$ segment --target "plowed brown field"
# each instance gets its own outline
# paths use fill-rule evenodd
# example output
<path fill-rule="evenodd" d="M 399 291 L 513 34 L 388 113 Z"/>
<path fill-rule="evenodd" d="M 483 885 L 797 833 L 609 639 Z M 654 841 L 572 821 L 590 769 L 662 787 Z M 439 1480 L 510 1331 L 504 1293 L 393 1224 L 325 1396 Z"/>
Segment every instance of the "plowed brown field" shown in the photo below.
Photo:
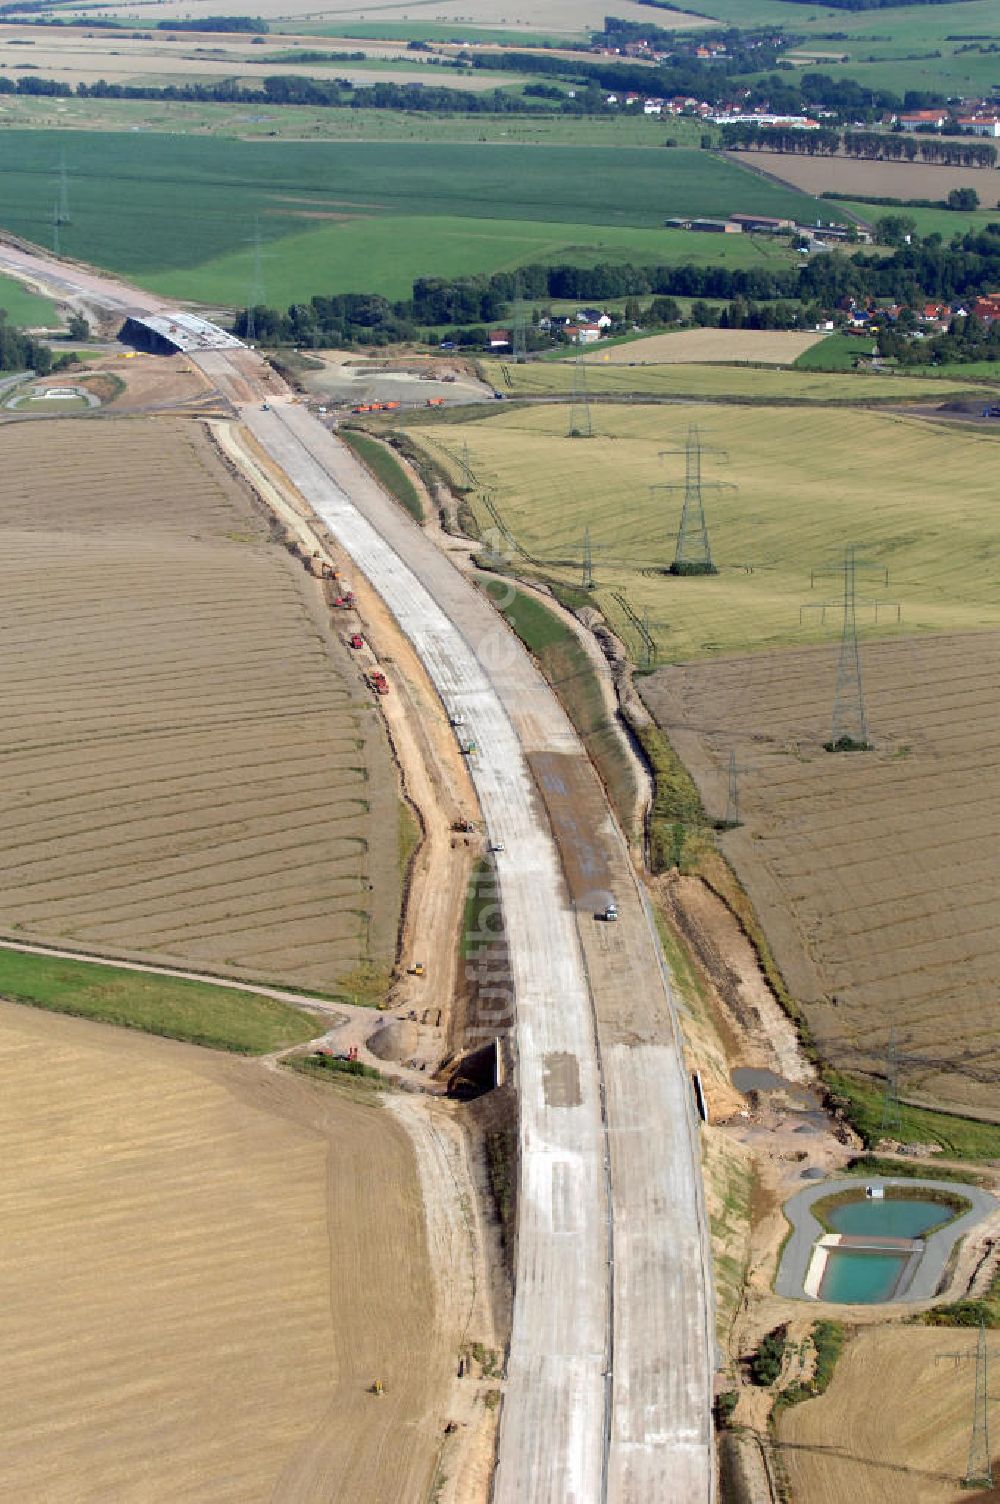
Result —
<path fill-rule="evenodd" d="M 415 1160 L 405 1129 L 379 1104 L 246 1061 L 0 1002 L 0 1300 L 3 1306 L 4 1444 L 0 1451 L 0 1497 L 14 1504 L 318 1504 L 322 1500 L 419 1500 L 428 1496 L 444 1421 L 440 1408 L 454 1370 L 456 1338 L 435 1304 Z M 376 1376 L 386 1385 L 381 1400 L 366 1392 Z"/>
<path fill-rule="evenodd" d="M 810 193 L 835 192 L 848 199 L 856 195 L 895 198 L 944 200 L 952 189 L 970 187 L 977 191 L 985 207 L 993 207 L 1000 189 L 1000 174 L 994 169 L 953 167 L 937 164 L 867 161 L 846 156 L 814 157 L 772 152 L 727 153 L 731 161 L 760 168 L 789 185 Z M 891 210 L 872 206 L 869 216 L 874 219 Z"/>
<path fill-rule="evenodd" d="M 329 989 L 364 963 L 385 966 L 392 958 L 399 910 L 398 811 L 394 771 L 380 722 L 329 623 L 320 588 L 270 537 L 266 521 L 226 471 L 200 428 L 178 421 L 6 423 L 0 430 L 4 483 L 0 497 L 0 673 L 5 711 L 0 732 L 4 839 L 0 853 L 0 932 Z"/>
<path fill-rule="evenodd" d="M 892 1023 L 907 1061 L 900 1083 L 904 1097 L 995 1116 L 1000 1012 L 995 980 L 1000 967 L 1000 886 L 996 858 L 1000 827 L 1000 633 L 988 632 L 865 644 L 862 656 L 874 752 L 831 755 L 821 745 L 830 738 L 837 649 L 831 646 L 664 668 L 643 682 L 643 695 L 695 776 L 710 816 L 725 813 L 730 752 L 737 753 L 742 827 L 723 836 L 723 846 L 751 895 L 789 987 L 826 1058 L 844 1067 L 882 1072 Z"/>

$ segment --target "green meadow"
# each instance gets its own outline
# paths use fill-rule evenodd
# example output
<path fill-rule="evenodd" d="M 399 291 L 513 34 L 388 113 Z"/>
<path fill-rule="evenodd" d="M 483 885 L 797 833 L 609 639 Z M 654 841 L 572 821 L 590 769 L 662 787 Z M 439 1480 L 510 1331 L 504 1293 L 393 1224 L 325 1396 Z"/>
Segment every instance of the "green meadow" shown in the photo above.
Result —
<path fill-rule="evenodd" d="M 725 246 L 717 236 L 699 250 L 693 236 L 667 241 L 662 220 L 680 214 L 715 217 L 736 211 L 812 216 L 816 201 L 703 151 L 686 149 L 375 142 L 256 142 L 192 136 L 90 132 L 73 136 L 43 130 L 0 133 L 0 224 L 18 235 L 49 246 L 58 161 L 65 154 L 71 220 L 61 230 L 62 253 L 111 269 L 172 297 L 239 304 L 251 285 L 255 225 L 261 237 L 261 270 L 266 299 L 280 304 L 321 292 L 369 290 L 400 296 L 417 275 L 484 273 L 537 258 L 571 261 L 697 259 L 764 254 Z"/>

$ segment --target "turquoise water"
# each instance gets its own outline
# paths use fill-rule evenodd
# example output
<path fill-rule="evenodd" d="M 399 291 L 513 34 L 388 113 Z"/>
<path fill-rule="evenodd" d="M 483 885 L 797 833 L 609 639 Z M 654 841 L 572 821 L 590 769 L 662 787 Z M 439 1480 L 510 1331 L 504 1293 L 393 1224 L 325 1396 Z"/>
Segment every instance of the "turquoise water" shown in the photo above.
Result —
<path fill-rule="evenodd" d="M 856 1202 L 843 1203 L 824 1214 L 832 1229 L 841 1234 L 902 1237 L 907 1238 L 919 1237 L 926 1229 L 947 1219 L 951 1214 L 948 1206 L 930 1201 L 889 1199 L 881 1200 L 862 1199 Z"/>
<path fill-rule="evenodd" d="M 830 1251 L 819 1293 L 821 1299 L 838 1303 L 876 1303 L 891 1298 L 907 1260 L 907 1255 L 876 1253 L 864 1250 L 835 1249 Z"/>

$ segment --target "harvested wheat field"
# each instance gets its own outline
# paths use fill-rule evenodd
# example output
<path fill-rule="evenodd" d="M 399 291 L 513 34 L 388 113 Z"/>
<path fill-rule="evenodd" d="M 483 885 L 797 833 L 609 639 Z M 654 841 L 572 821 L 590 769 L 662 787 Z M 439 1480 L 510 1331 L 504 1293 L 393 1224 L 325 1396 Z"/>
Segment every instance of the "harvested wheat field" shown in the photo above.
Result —
<path fill-rule="evenodd" d="M 826 337 L 821 333 L 805 331 L 727 330 L 710 328 L 681 330 L 671 333 L 658 334 L 608 348 L 589 351 L 585 357 L 588 363 L 607 363 L 616 365 L 746 361 L 790 366 L 802 353 Z"/>
<path fill-rule="evenodd" d="M 993 168 L 952 167 L 939 164 L 870 161 L 844 156 L 802 157 L 792 154 L 756 151 L 752 153 L 726 153 L 730 160 L 738 164 L 755 166 L 786 183 L 808 193 L 834 192 L 848 199 L 858 195 L 887 198 L 944 200 L 952 189 L 965 187 L 974 189 L 986 207 L 993 207 L 1000 192 L 1000 174 Z M 891 210 L 872 205 L 869 216 L 874 219 Z"/>
<path fill-rule="evenodd" d="M 1000 632 L 866 643 L 861 654 L 874 751 L 828 754 L 837 657 L 836 645 L 665 668 L 643 681 L 643 696 L 694 775 L 710 817 L 725 815 L 730 754 L 737 754 L 742 827 L 722 836 L 723 847 L 751 896 L 789 990 L 800 1004 L 822 1056 L 842 1068 L 884 1074 L 890 1026 L 895 1024 L 901 1057 L 899 1091 L 907 1100 L 997 1117 L 1000 941 L 1000 885 L 996 857 L 1000 828 Z"/>
<path fill-rule="evenodd" d="M 633 618 L 622 608 L 622 593 L 636 618 L 647 612 L 660 659 L 685 661 L 706 653 L 734 653 L 831 638 L 836 619 L 800 618 L 800 605 L 838 592 L 836 578 L 825 577 L 810 591 L 811 570 L 835 565 L 849 540 L 870 560 L 891 568 L 891 597 L 902 599 L 908 629 L 952 632 L 1000 626 L 994 541 L 996 536 L 995 472 L 1000 435 L 987 428 L 960 431 L 893 412 L 703 403 L 645 405 L 639 402 L 592 405 L 593 438 L 568 438 L 569 412 L 563 404 L 509 405 L 456 427 L 411 424 L 409 431 L 460 485 L 468 485 L 465 460 L 477 482 L 467 501 L 483 531 L 503 522 L 505 542 L 537 560 L 538 572 L 574 587 L 580 586 L 584 533 L 590 531 L 595 582 L 592 599 L 639 660 L 643 646 Z M 680 580 L 665 573 L 674 556 L 683 493 L 661 489 L 684 481 L 684 448 L 691 425 L 697 425 L 704 442 L 729 454 L 705 453 L 702 463 L 706 512 L 717 576 Z M 734 376 L 768 394 L 780 382 L 789 396 L 824 386 L 839 394 L 883 379 L 693 366 L 658 369 L 684 378 L 709 376 L 721 394 Z M 736 490 L 714 490 L 716 482 L 735 484 Z"/>
<path fill-rule="evenodd" d="M 852 1340 L 839 1360 L 831 1386 L 823 1397 L 796 1406 L 783 1413 L 778 1426 L 779 1453 L 791 1481 L 793 1498 L 809 1504 L 959 1504 L 959 1500 L 992 1500 L 996 1494 L 963 1489 L 971 1428 L 977 1332 L 968 1330 L 906 1327 L 865 1330 Z M 971 1362 L 936 1361 L 939 1354 L 968 1353 Z"/>
<path fill-rule="evenodd" d="M 436 1318 L 415 1160 L 406 1133 L 379 1103 L 230 1057 L 1 1003 L 0 1013 L 0 1211 L 5 1229 L 0 1256 L 0 1298 L 4 1311 L 4 1445 L 0 1452 L 0 1497 L 49 1504 L 304 1504 L 327 1500 L 416 1500 L 427 1496 L 443 1421 L 434 1404 L 453 1373 L 454 1337 Z M 365 1392 L 377 1375 L 387 1391 L 380 1401 Z"/>
<path fill-rule="evenodd" d="M 2 806 L 5 838 L 0 856 L 0 932 L 328 990 L 383 971 L 393 957 L 400 902 L 397 784 L 382 726 L 332 629 L 320 586 L 270 536 L 267 522 L 194 423 L 142 420 L 6 424 L 0 430 L 5 485 L 0 503 L 0 631 L 3 635 Z"/>

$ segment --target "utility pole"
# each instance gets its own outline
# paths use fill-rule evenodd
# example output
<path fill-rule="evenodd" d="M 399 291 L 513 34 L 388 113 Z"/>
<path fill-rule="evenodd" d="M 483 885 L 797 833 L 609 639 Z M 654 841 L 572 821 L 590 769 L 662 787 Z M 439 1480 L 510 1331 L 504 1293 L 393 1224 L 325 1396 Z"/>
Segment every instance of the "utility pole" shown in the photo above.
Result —
<path fill-rule="evenodd" d="M 729 782 L 727 806 L 724 824 L 726 828 L 734 828 L 740 825 L 738 774 L 735 749 L 731 749 L 729 765 Z"/>
<path fill-rule="evenodd" d="M 989 1352 L 987 1347 L 985 1323 L 981 1319 L 975 1357 L 975 1381 L 970 1442 L 964 1484 L 966 1488 L 993 1489 L 993 1477 L 989 1438 Z M 958 1363 L 970 1361 L 972 1355 L 968 1352 L 953 1352 L 938 1355 L 936 1361 L 951 1359 Z"/>
<path fill-rule="evenodd" d="M 727 457 L 724 451 L 703 444 L 698 426 L 693 423 L 689 428 L 684 450 L 661 451 L 661 456 L 684 453 L 685 459 L 685 480 L 683 485 L 654 486 L 652 490 L 683 491 L 683 503 L 674 559 L 667 572 L 679 576 L 712 575 L 719 573 L 712 557 L 705 515 L 703 492 L 708 490 L 736 489 L 727 483 L 702 481 L 702 455 L 711 452 L 724 461 Z"/>
<path fill-rule="evenodd" d="M 812 570 L 811 588 L 823 574 L 835 573 L 842 576 L 843 586 L 840 599 L 800 606 L 800 625 L 806 610 L 818 610 L 824 623 L 827 609 L 837 605 L 841 615 L 841 634 L 837 665 L 830 740 L 825 745 L 830 752 L 871 750 L 871 744 L 857 629 L 857 606 L 874 607 L 876 623 L 880 607 L 894 606 L 897 625 L 901 619 L 900 603 L 868 598 L 858 601 L 857 580 L 859 572 L 876 571 L 888 585 L 888 568 L 858 559 L 854 545 L 847 545 L 842 562 L 833 568 Z"/>
<path fill-rule="evenodd" d="M 650 630 L 649 619 L 649 607 L 644 605 L 640 626 L 640 634 L 642 642 L 643 662 L 643 668 L 653 668 L 656 657 L 656 645 Z"/>
<path fill-rule="evenodd" d="M 567 437 L 593 437 L 593 431 L 590 404 L 586 381 L 586 372 L 582 355 L 578 354 L 575 361 L 568 432 Z"/>

